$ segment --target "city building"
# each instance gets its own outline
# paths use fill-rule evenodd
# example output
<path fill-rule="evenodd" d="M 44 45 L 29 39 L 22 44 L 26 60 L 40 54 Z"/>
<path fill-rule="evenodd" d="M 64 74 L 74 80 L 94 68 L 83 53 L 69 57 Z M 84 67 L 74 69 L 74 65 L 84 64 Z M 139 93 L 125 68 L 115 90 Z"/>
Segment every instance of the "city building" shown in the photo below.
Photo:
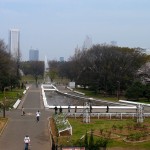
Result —
<path fill-rule="evenodd" d="M 29 54 L 29 61 L 38 61 L 39 59 L 39 50 L 30 49 Z"/>
<path fill-rule="evenodd" d="M 60 57 L 60 62 L 64 62 L 64 57 Z"/>
<path fill-rule="evenodd" d="M 18 59 L 20 58 L 20 33 L 19 29 L 10 29 L 9 32 L 9 51 L 13 58 Z"/>
<path fill-rule="evenodd" d="M 82 47 L 83 50 L 87 50 L 91 48 L 92 46 L 92 38 L 90 36 L 86 36 L 85 40 Z"/>

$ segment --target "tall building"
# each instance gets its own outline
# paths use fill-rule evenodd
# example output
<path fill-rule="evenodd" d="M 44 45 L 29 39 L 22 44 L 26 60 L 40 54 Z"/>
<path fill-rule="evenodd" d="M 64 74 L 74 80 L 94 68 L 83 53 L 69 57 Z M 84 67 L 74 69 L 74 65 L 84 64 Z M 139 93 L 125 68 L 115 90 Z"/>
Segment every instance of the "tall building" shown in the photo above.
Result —
<path fill-rule="evenodd" d="M 87 50 L 91 48 L 92 46 L 92 38 L 90 36 L 86 36 L 85 41 L 84 41 L 82 49 L 85 50 Z"/>
<path fill-rule="evenodd" d="M 60 62 L 64 62 L 64 57 L 60 57 Z"/>
<path fill-rule="evenodd" d="M 38 61 L 39 59 L 39 50 L 30 49 L 29 54 L 29 61 Z"/>
<path fill-rule="evenodd" d="M 13 58 L 18 59 L 20 58 L 20 33 L 19 29 L 10 29 L 9 34 L 9 51 Z"/>

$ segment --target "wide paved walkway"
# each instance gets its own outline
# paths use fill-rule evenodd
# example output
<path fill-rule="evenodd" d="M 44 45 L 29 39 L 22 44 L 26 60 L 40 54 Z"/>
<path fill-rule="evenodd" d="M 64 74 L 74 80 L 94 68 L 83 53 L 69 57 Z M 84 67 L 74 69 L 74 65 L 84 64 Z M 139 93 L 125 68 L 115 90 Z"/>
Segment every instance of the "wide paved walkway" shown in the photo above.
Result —
<path fill-rule="evenodd" d="M 0 138 L 0 150 L 23 150 L 24 148 L 24 144 L 23 140 L 25 136 L 25 135 L 29 135 L 29 136 L 31 140 L 31 150 L 50 150 L 50 138 L 48 126 L 48 117 L 52 114 L 49 110 L 45 110 L 42 102 L 40 88 L 37 88 L 33 86 L 31 87 L 30 87 L 24 98 L 18 108 L 18 109 L 7 112 L 6 115 L 9 119 L 8 123 L 5 129 Z M 40 120 L 37 124 L 36 120 L 36 116 L 35 114 L 38 109 L 41 113 Z M 21 108 L 23 104 L 26 114 L 25 116 L 21 116 Z"/>

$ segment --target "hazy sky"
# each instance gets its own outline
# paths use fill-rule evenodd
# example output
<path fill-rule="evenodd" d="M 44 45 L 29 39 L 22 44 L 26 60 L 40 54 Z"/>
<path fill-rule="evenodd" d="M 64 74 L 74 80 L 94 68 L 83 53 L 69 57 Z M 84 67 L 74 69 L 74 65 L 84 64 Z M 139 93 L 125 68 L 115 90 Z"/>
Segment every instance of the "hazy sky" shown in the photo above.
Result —
<path fill-rule="evenodd" d="M 59 60 L 60 57 L 64 57 L 66 61 L 73 54 L 76 47 L 82 47 L 84 40 L 87 35 L 91 37 L 93 44 L 109 43 L 112 41 L 116 41 L 119 46 L 133 47 L 150 48 L 150 0 L 0 0 L 0 39 L 4 40 L 7 45 L 8 43 L 8 33 L 9 29 L 14 28 L 20 29 L 20 40 L 20 44 L 22 56 L 22 60 L 28 60 L 29 56 L 29 50 L 32 46 L 33 49 L 38 49 L 40 53 L 40 59 L 44 60 L 45 54 L 49 60 L 55 59 Z"/>

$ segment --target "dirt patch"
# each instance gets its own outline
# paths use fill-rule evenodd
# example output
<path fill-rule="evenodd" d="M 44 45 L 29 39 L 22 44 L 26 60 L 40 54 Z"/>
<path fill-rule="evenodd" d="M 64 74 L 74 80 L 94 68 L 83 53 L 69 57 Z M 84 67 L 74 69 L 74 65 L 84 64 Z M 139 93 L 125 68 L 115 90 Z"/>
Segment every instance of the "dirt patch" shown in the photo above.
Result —
<path fill-rule="evenodd" d="M 54 118 L 50 118 L 50 123 L 51 133 L 53 137 L 57 137 L 58 135 L 57 129 L 55 123 Z"/>
<path fill-rule="evenodd" d="M 0 118 L 0 134 L 1 134 L 8 120 L 7 118 Z"/>

